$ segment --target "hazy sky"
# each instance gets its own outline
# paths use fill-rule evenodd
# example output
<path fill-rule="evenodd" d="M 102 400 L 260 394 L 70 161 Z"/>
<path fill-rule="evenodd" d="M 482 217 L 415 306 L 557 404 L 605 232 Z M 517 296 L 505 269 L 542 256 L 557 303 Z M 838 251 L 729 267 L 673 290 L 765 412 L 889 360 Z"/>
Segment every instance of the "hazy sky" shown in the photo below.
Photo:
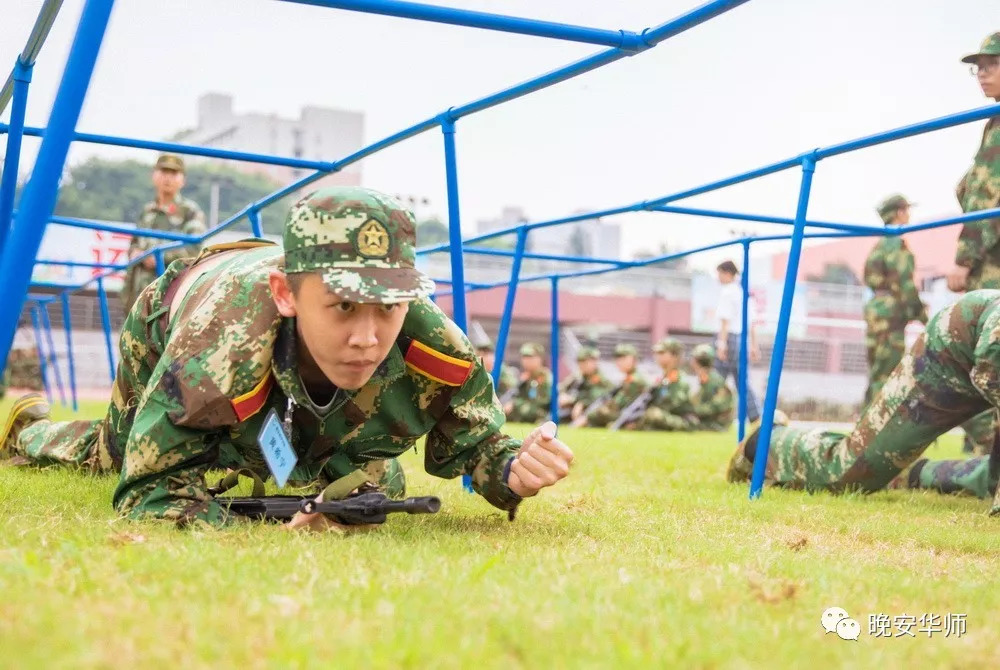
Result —
<path fill-rule="evenodd" d="M 797 154 L 808 149 L 987 104 L 959 57 L 975 50 L 985 35 L 1000 28 L 998 0 L 751 0 L 747 4 L 661 44 L 657 48 L 459 122 L 458 147 L 464 225 L 495 216 L 504 205 L 521 205 L 533 221 L 554 218 L 582 209 L 600 209 L 665 195 Z M 205 90 L 232 93 L 237 111 L 259 111 L 294 117 L 307 104 L 362 110 L 367 114 L 366 142 L 375 141 L 449 107 L 459 105 L 597 51 L 598 47 L 263 0 L 118 0 L 78 129 L 84 131 L 160 139 L 195 123 L 195 100 Z M 875 202 L 898 190 L 921 203 L 915 220 L 957 211 L 952 190 L 978 148 L 983 121 L 821 162 L 818 166 L 809 215 L 821 219 L 876 224 Z M 579 0 L 464 0 L 439 4 L 615 29 L 642 30 L 693 8 L 697 0 L 586 2 Z M 439 213 L 446 213 L 441 135 L 433 130 L 363 162 L 364 184 L 390 192 L 428 196 Z M 679 249 L 725 239 L 733 226 L 724 221 L 656 214 L 622 215 L 626 252 L 663 242 Z M 44 126 L 83 1 L 67 0 L 36 66 L 28 107 L 28 124 Z M 790 172 L 689 200 L 682 204 L 790 216 L 794 211 L 799 176 Z M 42 0 L 6 0 L 0 27 L 0 69 L 7 73 L 28 34 Z M 120 158 L 136 152 L 74 144 L 71 163 L 94 153 Z M 776 226 L 738 227 L 772 233 Z"/>

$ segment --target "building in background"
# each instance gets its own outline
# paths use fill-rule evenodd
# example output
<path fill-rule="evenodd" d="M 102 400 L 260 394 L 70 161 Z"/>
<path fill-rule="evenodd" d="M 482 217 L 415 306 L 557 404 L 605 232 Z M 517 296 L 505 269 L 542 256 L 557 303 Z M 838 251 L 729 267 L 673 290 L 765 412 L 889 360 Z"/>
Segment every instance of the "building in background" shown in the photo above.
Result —
<path fill-rule="evenodd" d="M 532 230 L 528 237 L 526 250 L 558 255 L 599 257 L 621 259 L 621 230 L 618 224 L 595 218 L 568 224 Z M 497 219 L 477 220 L 477 233 L 482 234 L 513 227 L 530 221 L 523 209 L 515 206 L 504 207 Z M 582 209 L 573 214 L 583 213 Z"/>
<path fill-rule="evenodd" d="M 363 148 L 365 116 L 362 112 L 310 106 L 302 107 L 299 119 L 285 119 L 276 115 L 256 112 L 234 113 L 232 95 L 212 92 L 201 95 L 197 103 L 198 116 L 197 127 L 179 132 L 171 139 L 178 142 L 215 148 L 321 161 L 338 160 Z M 279 184 L 287 184 L 308 174 L 308 170 L 280 166 L 231 161 L 231 166 L 242 171 L 267 175 Z M 315 183 L 314 187 L 330 185 L 361 185 L 361 164 L 355 163 L 344 170 L 327 176 Z"/>

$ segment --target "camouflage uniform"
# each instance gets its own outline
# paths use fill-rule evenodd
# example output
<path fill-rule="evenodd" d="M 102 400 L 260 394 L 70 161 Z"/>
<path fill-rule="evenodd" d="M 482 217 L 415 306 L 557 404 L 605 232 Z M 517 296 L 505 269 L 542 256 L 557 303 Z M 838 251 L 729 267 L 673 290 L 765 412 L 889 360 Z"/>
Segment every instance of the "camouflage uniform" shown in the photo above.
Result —
<path fill-rule="evenodd" d="M 980 290 L 969 293 L 931 318 L 926 330 L 906 354 L 849 436 L 835 431 L 774 426 L 766 472 L 766 481 L 789 488 L 874 491 L 887 486 L 900 472 L 912 464 L 934 439 L 985 409 L 1000 406 L 1000 290 Z M 989 472 L 989 457 L 972 458 L 959 468 L 929 463 L 913 470 L 914 483 L 941 490 L 966 490 L 985 497 L 995 486 L 995 475 Z M 756 449 L 753 435 L 746 445 L 742 445 L 730 462 L 728 478 L 734 482 L 748 479 Z M 908 482 L 911 473 L 907 473 L 896 482 Z"/>
<path fill-rule="evenodd" d="M 572 411 L 575 406 L 582 403 L 583 407 L 587 407 L 604 395 L 614 387 L 613 383 L 602 374 L 599 370 L 592 375 L 586 377 L 578 370 L 574 374 L 560 382 L 558 389 L 561 398 L 566 402 L 560 401 L 560 420 L 567 420 L 571 417 Z M 599 358 L 599 353 L 595 347 L 582 347 L 577 355 L 578 362 Z"/>
<path fill-rule="evenodd" d="M 691 389 L 681 375 L 678 368 L 667 371 L 650 389 L 650 401 L 639 420 L 625 427 L 630 429 L 663 431 L 690 430 L 697 421 L 691 401 Z M 667 351 L 677 356 L 677 364 L 680 364 L 684 346 L 677 340 L 672 338 L 665 338 L 654 345 L 653 350 L 656 353 Z"/>
<path fill-rule="evenodd" d="M 986 123 L 980 147 L 969 170 L 965 173 L 956 188 L 956 195 L 963 212 L 972 212 L 1000 206 L 1000 117 L 993 117 Z M 959 237 L 955 261 L 957 265 L 969 268 L 967 290 L 986 289 L 1000 289 L 1000 217 L 965 223 Z M 992 448 L 996 430 L 996 412 L 989 411 L 962 425 L 966 432 L 965 450 L 980 454 L 988 453 Z M 1000 55 L 1000 33 L 994 33 L 983 42 L 980 52 L 985 55 Z M 979 53 L 963 58 L 963 62 L 974 62 Z"/>
<path fill-rule="evenodd" d="M 586 425 L 592 427 L 603 427 L 615 421 L 621 411 L 633 402 L 641 395 L 648 385 L 647 381 L 633 368 L 625 377 L 619 385 L 607 393 L 607 400 L 589 412 L 586 416 Z M 615 350 L 615 357 L 630 356 L 637 356 L 637 351 L 633 345 L 618 345 Z"/>
<path fill-rule="evenodd" d="M 206 229 L 204 213 L 194 201 L 177 194 L 173 202 L 163 208 L 155 201 L 146 204 L 138 224 L 138 228 L 158 230 L 189 235 L 201 235 Z M 120 296 L 123 308 L 126 312 L 131 308 L 142 289 L 153 281 L 157 275 L 156 270 L 145 269 L 140 263 L 127 268 Z M 127 254 L 131 258 L 167 242 L 160 239 L 144 237 L 132 237 Z M 164 266 L 170 265 L 174 261 L 182 258 L 197 256 L 201 245 L 191 244 L 164 252 Z M 184 171 L 183 162 L 176 156 L 166 154 L 160 156 L 156 164 L 157 168 Z"/>
<path fill-rule="evenodd" d="M 503 415 L 488 377 L 465 336 L 427 297 L 434 285 L 414 268 L 414 217 L 391 198 L 368 189 L 338 186 L 315 192 L 294 205 L 285 226 L 284 249 L 256 241 L 207 248 L 197 262 L 187 259 L 173 262 L 164 275 L 144 290 L 126 319 L 120 339 L 121 360 L 107 417 L 101 421 L 36 422 L 21 430 L 13 447 L 16 453 L 40 463 L 72 463 L 96 470 L 122 470 L 113 505 L 127 515 L 224 524 L 227 515 L 206 489 L 205 474 L 211 468 L 248 468 L 265 477 L 267 467 L 255 439 L 270 409 L 291 420 L 291 442 L 299 460 L 291 479 L 323 485 L 362 468 L 394 496 L 404 493 L 403 475 L 394 457 L 415 446 L 418 439 L 426 435 L 424 466 L 432 475 L 449 478 L 470 473 L 474 488 L 495 507 L 512 510 L 520 500 L 506 485 L 506 471 L 521 442 L 502 433 Z M 307 393 L 298 374 L 296 319 L 280 316 L 270 294 L 268 272 L 283 267 L 286 272 L 319 272 L 327 286 L 345 301 L 377 303 L 410 302 L 397 342 L 370 380 L 358 390 L 338 389 L 330 403 L 319 407 Z"/>
<path fill-rule="evenodd" d="M 501 367 L 499 379 L 493 381 L 494 383 L 498 397 L 502 397 L 512 389 L 515 389 L 519 383 L 518 378 L 519 374 L 517 369 L 504 363 Z M 480 357 L 484 354 L 491 354 L 495 353 L 495 346 L 492 341 L 487 340 L 477 345 L 476 346 L 476 352 Z M 491 374 L 493 370 L 488 370 Z"/>
<path fill-rule="evenodd" d="M 901 236 L 882 237 L 867 257 L 864 270 L 864 282 L 875 293 L 865 306 L 864 315 L 867 327 L 866 340 L 869 369 L 869 381 L 865 396 L 865 404 L 870 403 L 886 379 L 902 358 L 905 348 L 904 330 L 908 323 L 915 320 L 925 324 L 927 320 L 926 308 L 920 299 L 913 278 L 915 259 Z M 878 210 L 886 225 L 891 225 L 897 210 L 910 204 L 901 196 L 895 195 L 882 202 Z"/>
<path fill-rule="evenodd" d="M 539 423 L 548 419 L 550 414 L 552 383 L 552 373 L 548 368 L 543 367 L 531 375 L 522 375 L 517 386 L 517 392 L 513 400 L 513 408 L 507 418 L 512 422 Z M 521 347 L 520 352 L 522 356 L 543 356 L 544 350 L 539 344 L 527 343 Z"/>
<path fill-rule="evenodd" d="M 692 357 L 705 368 L 699 371 L 700 388 L 692 396 L 693 413 L 698 419 L 697 425 L 692 427 L 700 430 L 725 431 L 729 429 L 733 422 L 735 404 L 732 392 L 725 380 L 712 366 L 715 358 L 715 351 L 710 345 L 703 344 L 695 347 Z"/>

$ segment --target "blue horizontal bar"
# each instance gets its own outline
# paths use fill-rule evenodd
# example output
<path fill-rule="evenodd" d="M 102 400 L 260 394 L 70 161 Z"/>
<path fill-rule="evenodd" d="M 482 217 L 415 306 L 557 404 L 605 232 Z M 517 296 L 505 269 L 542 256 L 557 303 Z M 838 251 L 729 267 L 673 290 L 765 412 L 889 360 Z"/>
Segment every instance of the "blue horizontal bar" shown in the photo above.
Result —
<path fill-rule="evenodd" d="M 935 221 L 894 227 L 893 233 L 899 235 L 917 231 L 982 220 L 996 217 L 1000 217 L 1000 207 L 975 211 L 952 217 Z"/>
<path fill-rule="evenodd" d="M 94 268 L 101 269 L 123 270 L 127 269 L 128 265 L 116 264 L 91 263 L 64 261 L 45 259 L 37 259 L 34 261 L 36 265 L 48 265 L 72 267 Z"/>
<path fill-rule="evenodd" d="M 694 208 L 680 207 L 669 205 L 652 206 L 650 210 L 660 212 L 725 219 L 790 225 L 794 225 L 794 219 L 785 217 L 778 217 Z M 868 229 L 879 229 L 883 226 L 870 226 L 834 223 L 815 221 L 806 221 L 805 225 L 809 226 L 834 230 L 867 232 Z"/>
<path fill-rule="evenodd" d="M 544 254 L 525 252 L 521 257 L 525 259 L 543 260 L 574 263 L 609 264 L 624 267 L 632 266 L 632 262 L 613 259 Z M 515 257 L 516 253 L 512 251 L 479 247 L 463 247 L 465 253 L 470 254 L 509 257 Z"/>
<path fill-rule="evenodd" d="M 376 14 L 527 35 L 624 48 L 636 48 L 640 43 L 640 37 L 635 33 L 619 30 L 608 30 L 553 22 L 396 0 L 283 0 L 287 2 Z"/>
<path fill-rule="evenodd" d="M 801 159 L 797 157 L 775 163 L 738 175 L 709 183 L 709 184 L 644 202 L 642 207 L 645 209 L 709 192 L 772 174 L 801 165 Z"/>
<path fill-rule="evenodd" d="M 94 221 L 58 216 L 52 216 L 49 222 L 61 225 L 106 232 L 119 233 L 135 237 L 144 237 L 184 242 L 192 244 L 201 242 L 203 237 L 187 235 L 160 230 L 141 229 L 115 223 Z"/>
<path fill-rule="evenodd" d="M 163 152 L 273 165 L 285 166 L 295 168 L 321 170 L 331 170 L 335 167 L 333 163 L 276 156 L 254 153 L 211 148 L 185 144 L 145 140 L 115 136 L 76 132 L 73 137 L 74 141 L 87 143 L 153 150 Z M 24 127 L 24 135 L 38 137 L 44 136 L 44 129 L 36 127 Z M 7 133 L 8 124 L 0 124 L 0 134 Z"/>

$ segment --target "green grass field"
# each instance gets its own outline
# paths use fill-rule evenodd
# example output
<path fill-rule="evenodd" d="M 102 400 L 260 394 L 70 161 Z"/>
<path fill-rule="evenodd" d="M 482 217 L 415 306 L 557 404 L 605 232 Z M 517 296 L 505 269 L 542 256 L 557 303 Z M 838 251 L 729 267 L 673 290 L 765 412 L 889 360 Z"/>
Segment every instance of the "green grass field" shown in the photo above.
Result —
<path fill-rule="evenodd" d="M 68 472 L 0 468 L 0 666 L 16 668 L 169 667 L 202 668 L 411 667 L 415 668 L 742 667 L 998 667 L 1000 634 L 994 619 L 1000 607 L 1000 519 L 990 519 L 985 501 L 899 491 L 848 497 L 771 491 L 751 505 L 745 487 L 726 485 L 722 475 L 732 448 L 732 436 L 631 434 L 566 429 L 560 434 L 578 454 L 573 473 L 564 484 L 524 504 L 515 523 L 454 482 L 430 478 L 412 453 L 404 457 L 410 495 L 438 494 L 444 506 L 437 516 L 394 517 L 377 531 L 345 536 L 290 533 L 274 526 L 247 523 L 222 531 L 180 531 L 162 523 L 117 521 L 109 502 L 115 479 Z M 868 615 L 967 614 L 965 636 L 869 637 Z M 841 606 L 862 624 L 860 641 L 845 641 L 821 630 L 820 615 L 828 606 Z M 932 457 L 956 455 L 959 444 L 952 436 L 929 452 Z M 97 416 L 99 403 L 84 409 Z"/>

